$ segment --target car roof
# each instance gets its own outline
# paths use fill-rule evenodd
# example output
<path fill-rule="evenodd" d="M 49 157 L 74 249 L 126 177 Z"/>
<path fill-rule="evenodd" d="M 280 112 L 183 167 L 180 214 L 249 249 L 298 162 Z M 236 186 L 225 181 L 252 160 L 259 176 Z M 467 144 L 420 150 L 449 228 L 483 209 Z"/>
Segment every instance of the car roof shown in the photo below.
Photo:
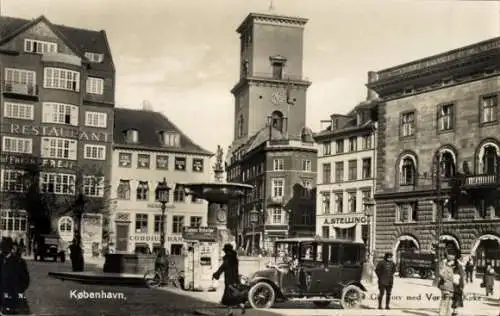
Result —
<path fill-rule="evenodd" d="M 295 243 L 310 242 L 317 242 L 334 243 L 353 244 L 360 245 L 364 245 L 364 243 L 362 242 L 356 242 L 351 240 L 337 239 L 328 238 L 314 237 L 293 237 L 295 238 L 290 238 L 278 239 L 274 241 L 277 243 L 290 243 L 297 242 Z"/>

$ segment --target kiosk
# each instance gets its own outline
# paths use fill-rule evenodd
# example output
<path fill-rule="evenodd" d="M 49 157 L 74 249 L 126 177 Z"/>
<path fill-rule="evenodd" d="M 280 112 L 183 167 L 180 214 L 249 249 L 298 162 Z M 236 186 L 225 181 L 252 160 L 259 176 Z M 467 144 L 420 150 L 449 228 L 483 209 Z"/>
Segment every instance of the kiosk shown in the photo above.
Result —
<path fill-rule="evenodd" d="M 186 290 L 199 291 L 215 291 L 215 281 L 212 280 L 212 274 L 218 269 L 219 261 L 219 255 L 217 237 L 217 228 L 207 227 L 185 227 L 182 235 L 188 247 L 184 260 L 184 282 Z"/>

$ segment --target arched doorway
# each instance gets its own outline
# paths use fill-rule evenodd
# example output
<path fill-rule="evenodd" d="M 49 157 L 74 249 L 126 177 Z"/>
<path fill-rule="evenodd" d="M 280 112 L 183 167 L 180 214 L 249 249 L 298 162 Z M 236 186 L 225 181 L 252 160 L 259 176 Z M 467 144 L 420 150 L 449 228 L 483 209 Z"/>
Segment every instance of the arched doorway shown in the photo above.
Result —
<path fill-rule="evenodd" d="M 399 262 L 400 254 L 403 252 L 408 252 L 415 251 L 419 249 L 420 249 L 420 245 L 416 238 L 410 235 L 401 235 L 396 241 L 393 247 L 393 251 L 392 252 L 396 262 Z"/>
<path fill-rule="evenodd" d="M 500 237 L 496 235 L 490 234 L 486 234 L 479 237 L 474 244 L 471 250 L 471 254 L 475 259 L 477 270 L 479 272 L 484 272 L 485 267 L 490 263 L 498 274 L 500 271 Z"/>
<path fill-rule="evenodd" d="M 450 235 L 446 234 L 440 236 L 440 242 L 444 247 L 445 253 L 447 254 L 454 255 L 455 257 L 460 254 L 461 254 L 460 245 L 457 239 Z"/>

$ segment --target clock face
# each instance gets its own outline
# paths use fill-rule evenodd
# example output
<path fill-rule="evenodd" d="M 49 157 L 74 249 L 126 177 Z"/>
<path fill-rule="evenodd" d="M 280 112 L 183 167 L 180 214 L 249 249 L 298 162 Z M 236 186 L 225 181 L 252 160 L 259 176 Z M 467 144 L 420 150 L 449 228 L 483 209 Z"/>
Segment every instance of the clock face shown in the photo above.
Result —
<path fill-rule="evenodd" d="M 284 102 L 285 102 L 285 96 L 283 92 L 282 91 L 274 90 L 271 96 L 271 101 L 274 105 L 278 105 Z"/>

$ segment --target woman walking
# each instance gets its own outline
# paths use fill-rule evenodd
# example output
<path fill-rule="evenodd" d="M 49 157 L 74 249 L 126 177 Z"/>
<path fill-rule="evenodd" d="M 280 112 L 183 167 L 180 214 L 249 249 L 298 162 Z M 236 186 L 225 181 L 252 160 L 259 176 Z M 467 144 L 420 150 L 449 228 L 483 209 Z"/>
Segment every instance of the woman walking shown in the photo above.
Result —
<path fill-rule="evenodd" d="M 495 280 L 495 272 L 491 264 L 488 264 L 485 270 L 483 280 L 484 287 L 486 291 L 486 296 L 493 295 L 494 284 Z"/>
<path fill-rule="evenodd" d="M 452 307 L 454 290 L 454 268 L 455 260 L 454 256 L 448 255 L 446 260 L 440 265 L 439 270 L 439 278 L 440 278 L 438 286 L 441 291 L 441 299 L 439 307 L 439 316 L 452 316 Z"/>
<path fill-rule="evenodd" d="M 236 251 L 234 251 L 232 244 L 227 244 L 222 248 L 225 254 L 223 258 L 223 262 L 217 271 L 213 275 L 213 279 L 218 280 L 223 272 L 224 274 L 224 283 L 225 285 L 221 303 L 222 304 L 228 307 L 228 316 L 233 315 L 232 307 L 240 305 L 239 306 L 243 315 L 245 312 L 245 298 L 240 296 L 235 293 L 239 287 L 241 283 L 239 272 L 239 264 Z"/>

